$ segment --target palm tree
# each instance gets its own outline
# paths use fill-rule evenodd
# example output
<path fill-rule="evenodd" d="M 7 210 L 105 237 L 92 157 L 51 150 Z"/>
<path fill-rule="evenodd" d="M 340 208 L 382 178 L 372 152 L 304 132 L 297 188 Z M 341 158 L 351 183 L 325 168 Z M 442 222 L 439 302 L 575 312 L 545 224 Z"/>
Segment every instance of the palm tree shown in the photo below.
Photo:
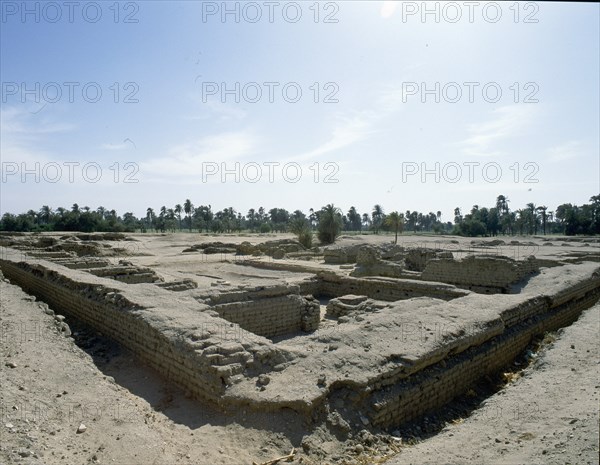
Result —
<path fill-rule="evenodd" d="M 174 211 L 178 218 L 179 228 L 180 231 L 182 227 L 181 220 L 181 214 L 183 210 L 181 204 L 177 204 L 174 208 Z"/>
<path fill-rule="evenodd" d="M 350 229 L 354 231 L 359 231 L 361 230 L 362 222 L 361 216 L 358 212 L 354 206 L 351 206 L 347 214 L 348 221 L 350 225 Z"/>
<path fill-rule="evenodd" d="M 251 208 L 248 212 L 246 216 L 249 229 L 253 232 L 254 232 L 257 224 L 257 214 L 255 209 Z"/>
<path fill-rule="evenodd" d="M 397 244 L 398 232 L 403 232 L 404 222 L 404 215 L 395 211 L 386 216 L 385 223 L 392 228 L 395 232 L 395 239 L 394 244 Z"/>
<path fill-rule="evenodd" d="M 39 212 L 39 217 L 41 221 L 45 224 L 48 224 L 52 215 L 52 208 L 46 205 L 42 206 Z"/>
<path fill-rule="evenodd" d="M 31 220 L 33 224 L 36 224 L 38 219 L 38 213 L 31 209 L 27 211 L 26 216 L 28 216 Z"/>
<path fill-rule="evenodd" d="M 516 218 L 516 213 L 514 212 L 511 212 L 504 214 L 501 219 L 501 225 L 504 233 L 505 235 L 507 231 L 511 236 L 513 233 L 513 225 L 515 224 Z"/>
<path fill-rule="evenodd" d="M 541 212 L 542 223 L 543 229 L 543 234 L 546 235 L 546 229 L 547 213 L 546 215 L 547 209 L 549 207 L 543 206 L 538 206 L 535 210 Z"/>
<path fill-rule="evenodd" d="M 152 228 L 155 222 L 155 214 L 153 208 L 149 207 L 147 209 L 147 213 L 146 217 L 148 226 L 150 228 Z"/>
<path fill-rule="evenodd" d="M 166 226 L 171 232 L 175 232 L 175 227 L 176 221 L 174 209 L 170 208 L 166 210 L 166 217 L 165 215 L 166 221 Z"/>
<path fill-rule="evenodd" d="M 331 204 L 326 205 L 328 206 L 323 207 L 319 213 L 318 237 L 321 242 L 325 244 L 332 244 L 341 231 L 343 226 L 342 215 L 340 209 Z"/>
<path fill-rule="evenodd" d="M 192 226 L 191 215 L 193 211 L 193 205 L 190 199 L 186 199 L 186 200 L 183 207 L 188 220 L 189 231 L 191 232 L 192 230 Z"/>
<path fill-rule="evenodd" d="M 529 227 L 529 233 L 532 235 L 537 233 L 538 218 L 536 214 L 536 207 L 534 203 L 529 203 L 525 206 L 527 206 L 527 212 Z"/>
<path fill-rule="evenodd" d="M 365 229 L 368 229 L 370 225 L 370 219 L 368 213 L 363 213 L 362 218 L 362 224 Z"/>
<path fill-rule="evenodd" d="M 416 235 L 417 229 L 417 225 L 421 223 L 422 217 L 422 213 L 418 213 L 417 211 L 413 211 L 410 215 L 410 220 L 412 224 L 413 228 L 413 231 Z"/>
<path fill-rule="evenodd" d="M 384 218 L 384 212 L 382 207 L 378 204 L 376 204 L 373 208 L 371 216 L 372 216 L 372 224 L 376 234 L 378 234 Z"/>
<path fill-rule="evenodd" d="M 523 235 L 523 232 L 525 224 L 527 220 L 527 216 L 528 216 L 527 210 L 522 209 L 518 209 L 515 213 L 516 213 L 515 218 L 515 225 L 519 232 L 519 235 Z"/>
<path fill-rule="evenodd" d="M 312 233 L 309 221 L 306 217 L 297 217 L 290 221 L 289 228 L 290 231 L 298 236 L 298 241 L 306 248 L 312 248 Z"/>
<path fill-rule="evenodd" d="M 313 208 L 310 208 L 309 211 L 309 222 L 312 230 L 313 229 L 314 230 L 318 223 L 318 212 L 315 212 Z"/>
<path fill-rule="evenodd" d="M 504 213 L 502 214 L 508 213 L 509 207 L 508 209 L 508 204 L 509 200 L 506 196 L 502 195 L 497 196 L 496 204 L 496 208 L 497 208 L 499 212 Z"/>
<path fill-rule="evenodd" d="M 194 215 L 199 225 L 199 232 L 201 232 L 203 226 L 207 233 L 212 226 L 213 219 L 215 215 L 213 214 L 212 210 L 211 205 L 206 206 L 202 205 L 195 209 Z"/>
<path fill-rule="evenodd" d="M 127 212 L 123 214 L 123 221 L 126 228 L 131 229 L 135 229 L 136 219 L 132 212 Z"/>
<path fill-rule="evenodd" d="M 507 229 L 512 235 L 512 223 L 511 218 L 509 215 L 509 209 L 508 205 L 509 199 L 503 195 L 499 195 L 496 200 L 496 210 L 500 225 L 502 226 L 503 233 L 506 234 Z"/>
<path fill-rule="evenodd" d="M 454 217 L 455 224 L 459 224 L 461 223 L 463 218 L 461 213 L 461 209 L 458 207 L 457 206 L 454 210 Z"/>
<path fill-rule="evenodd" d="M 260 224 L 264 223 L 267 219 L 267 214 L 266 216 L 265 208 L 261 206 L 258 210 L 258 220 Z"/>

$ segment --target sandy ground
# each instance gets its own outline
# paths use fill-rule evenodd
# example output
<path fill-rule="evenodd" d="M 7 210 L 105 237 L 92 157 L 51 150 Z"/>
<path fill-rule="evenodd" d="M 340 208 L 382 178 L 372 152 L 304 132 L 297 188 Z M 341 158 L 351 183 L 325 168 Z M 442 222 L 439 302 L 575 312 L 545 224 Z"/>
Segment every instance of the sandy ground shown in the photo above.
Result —
<path fill-rule="evenodd" d="M 0 463 L 65 464 L 214 464 L 241 465 L 264 462 L 287 453 L 307 440 L 304 426 L 282 418 L 276 422 L 268 415 L 247 415 L 242 411 L 226 417 L 184 397 L 183 393 L 138 363 L 130 353 L 88 329 L 72 325 L 73 337 L 66 337 L 57 331 L 54 315 L 45 313 L 44 307 L 16 286 L 0 280 Z M 599 303 L 572 325 L 560 331 L 518 380 L 485 400 L 484 405 L 463 421 L 448 426 L 440 433 L 415 445 L 403 446 L 400 453 L 385 462 L 390 464 L 469 463 L 475 464 L 550 463 L 598 463 L 598 394 L 600 390 Z M 138 249 L 149 256 L 137 258 L 136 264 L 152 265 L 173 275 L 185 264 L 197 266 L 198 256 L 182 255 L 181 249 L 199 241 L 197 235 L 149 236 Z M 319 460 L 302 457 L 293 463 L 318 464 L 338 463 L 363 464 L 375 463 L 346 452 L 346 446 L 325 435 L 313 434 L 310 440 L 331 451 L 331 457 Z M 597 245 L 563 244 L 556 247 L 538 246 L 536 256 L 598 250 Z M 207 266 L 210 273 L 225 279 L 235 279 L 233 266 L 213 256 L 218 263 Z M 359 236 L 342 240 L 347 243 L 365 241 L 389 241 L 390 237 Z M 241 241 L 253 239 L 246 237 L 220 237 L 201 240 Z M 273 273 L 265 269 L 264 278 L 271 278 Z M 416 240 L 405 236 L 399 242 Z M 455 238 L 443 238 L 448 245 Z M 420 242 L 440 239 L 419 238 Z M 460 246 L 471 244 L 464 238 Z M 77 433 L 83 423 L 86 431 Z M 287 276 L 278 272 L 279 280 Z"/>

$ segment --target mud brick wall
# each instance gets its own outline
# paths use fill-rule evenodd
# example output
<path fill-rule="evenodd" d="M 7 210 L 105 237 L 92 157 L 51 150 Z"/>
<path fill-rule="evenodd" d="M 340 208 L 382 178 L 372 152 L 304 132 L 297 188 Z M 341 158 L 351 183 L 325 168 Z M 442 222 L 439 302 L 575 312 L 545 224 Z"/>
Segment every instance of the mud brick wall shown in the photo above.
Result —
<path fill-rule="evenodd" d="M 319 289 L 319 293 L 327 296 L 334 297 L 351 294 L 358 295 L 364 295 L 375 300 L 394 301 L 425 296 L 446 300 L 450 300 L 455 298 L 465 296 L 464 292 L 451 286 L 439 285 L 408 280 L 399 280 L 391 278 L 366 278 L 346 277 L 329 273 L 323 273 L 318 276 L 321 278 Z"/>
<path fill-rule="evenodd" d="M 259 286 L 252 288 L 245 288 L 237 290 L 233 290 L 226 292 L 219 291 L 206 294 L 198 293 L 194 296 L 197 300 L 205 302 L 209 305 L 216 305 L 228 303 L 263 299 L 267 298 L 285 296 L 292 294 L 297 294 L 301 291 L 299 286 L 286 284 L 278 284 L 267 286 Z"/>
<path fill-rule="evenodd" d="M 174 281 L 168 282 L 164 282 L 154 283 L 158 286 L 164 289 L 175 292 L 179 292 L 186 291 L 192 289 L 196 289 L 198 286 L 196 282 L 190 279 L 183 278 L 185 279 Z"/>
<path fill-rule="evenodd" d="M 75 256 L 71 253 L 63 251 L 46 251 L 38 249 L 33 250 L 27 250 L 27 255 L 38 258 L 50 260 L 57 259 L 71 259 Z"/>
<path fill-rule="evenodd" d="M 438 251 L 424 248 L 410 248 L 406 254 L 405 259 L 406 270 L 413 271 L 422 272 L 426 267 L 427 262 L 434 258 L 438 257 L 439 254 Z M 451 254 L 446 258 L 452 258 Z"/>
<path fill-rule="evenodd" d="M 396 383 L 393 386 L 375 391 L 368 402 L 367 409 L 373 425 L 384 427 L 394 427 L 440 408 L 457 396 L 463 393 L 474 383 L 485 375 L 492 373 L 511 363 L 527 346 L 534 336 L 560 328 L 576 320 L 582 311 L 595 303 L 600 296 L 600 285 L 597 279 L 590 283 L 594 288 L 584 295 L 549 309 L 548 304 L 551 299 L 539 299 L 527 308 L 543 308 L 547 311 L 542 315 L 535 317 L 506 329 L 503 334 L 454 356 Z M 569 289 L 565 294 L 573 294 Z"/>
<path fill-rule="evenodd" d="M 491 257 L 471 256 L 461 260 L 443 258 L 433 259 L 428 262 L 420 278 L 426 281 L 442 282 L 470 288 L 477 290 L 495 288 L 502 290 L 508 290 L 510 285 L 518 282 L 529 275 L 540 270 L 535 258 L 531 257 L 523 261 L 517 261 L 504 257 Z"/>
<path fill-rule="evenodd" d="M 234 263 L 241 266 L 251 266 L 255 268 L 267 269 L 271 270 L 290 271 L 300 273 L 306 273 L 315 274 L 315 266 L 306 265 L 301 263 L 293 263 L 290 261 L 280 262 L 276 260 L 262 260 L 250 258 L 246 256 L 237 256 L 231 261 Z"/>
<path fill-rule="evenodd" d="M 184 321 L 194 321 L 194 326 L 190 328 L 181 325 L 181 321 L 164 314 L 165 306 L 159 304 L 159 308 L 146 308 L 125 298 L 121 290 L 93 282 L 99 278 L 90 278 L 92 282 L 81 282 L 45 265 L 0 260 L 0 267 L 5 276 L 28 292 L 38 296 L 56 310 L 77 318 L 107 335 L 128 348 L 167 379 L 186 389 L 193 397 L 220 405 L 222 396 L 227 385 L 236 382 L 236 376 L 243 372 L 249 364 L 259 367 L 264 364 L 281 362 L 282 355 L 273 348 L 255 341 L 256 336 L 241 330 L 236 339 L 244 341 L 244 344 L 228 344 L 218 329 L 230 323 L 206 313 L 207 307 L 198 303 L 198 308 L 187 309 L 180 300 L 172 313 L 185 316 Z M 85 280 L 85 273 L 74 271 L 80 277 Z M 172 295 L 167 291 L 158 291 L 168 296 Z M 165 297 L 164 302 L 173 302 Z"/>
<path fill-rule="evenodd" d="M 310 277 L 312 278 L 305 279 L 298 284 L 299 288 L 299 294 L 304 295 L 310 295 L 317 296 L 322 294 L 321 289 L 321 279 L 314 277 Z"/>
<path fill-rule="evenodd" d="M 133 266 L 116 266 L 112 267 L 104 267 L 87 269 L 87 271 L 95 276 L 108 278 L 130 284 L 149 283 L 160 281 L 160 279 L 153 270 L 146 268 L 141 268 Z"/>
<path fill-rule="evenodd" d="M 71 269 L 84 269 L 99 268 L 106 267 L 111 265 L 110 261 L 106 259 L 92 258 L 86 259 L 62 259 L 50 260 L 56 263 L 65 266 Z"/>
<path fill-rule="evenodd" d="M 361 246 L 357 246 L 337 247 L 332 247 L 328 248 L 323 251 L 324 262 L 328 264 L 347 264 L 356 263 L 357 259 L 358 251 Z"/>
<path fill-rule="evenodd" d="M 310 300 L 298 295 L 286 295 L 284 296 L 228 303 L 215 306 L 213 309 L 218 312 L 221 317 L 227 320 L 238 324 L 246 330 L 268 338 L 284 335 L 300 331 L 312 331 L 317 329 L 320 321 L 319 305 L 317 301 Z"/>
<path fill-rule="evenodd" d="M 355 296 L 349 295 L 342 298 L 332 298 L 327 305 L 326 310 L 327 315 L 334 317 L 338 317 L 346 315 L 352 312 L 358 312 L 365 311 L 373 303 L 367 299 L 366 296 Z"/>
<path fill-rule="evenodd" d="M 593 278 L 592 278 L 578 282 L 562 292 L 549 296 L 552 308 L 563 304 L 575 298 L 580 298 L 595 289 L 599 286 L 600 276 L 597 271 Z"/>

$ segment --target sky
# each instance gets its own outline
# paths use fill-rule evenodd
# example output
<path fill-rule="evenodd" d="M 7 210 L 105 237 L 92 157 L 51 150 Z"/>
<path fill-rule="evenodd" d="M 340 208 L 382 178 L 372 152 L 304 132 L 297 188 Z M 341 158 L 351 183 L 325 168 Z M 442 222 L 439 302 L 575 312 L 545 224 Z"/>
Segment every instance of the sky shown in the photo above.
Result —
<path fill-rule="evenodd" d="M 600 5 L 579 3 L 394 2 L 356 1 L 320 2 L 203 2 L 199 1 L 75 2 L 0 1 L 1 155 L 0 213 L 18 213 L 42 207 L 99 206 L 144 217 L 147 208 L 172 207 L 188 198 L 196 205 L 211 205 L 214 211 L 230 207 L 244 214 L 251 208 L 317 209 L 331 202 L 345 212 L 353 205 L 363 214 L 379 203 L 386 211 L 442 212 L 442 220 L 452 222 L 454 207 L 493 206 L 498 195 L 505 195 L 515 210 L 530 202 L 554 209 L 563 202 L 581 205 L 600 192 L 600 34 Z"/>

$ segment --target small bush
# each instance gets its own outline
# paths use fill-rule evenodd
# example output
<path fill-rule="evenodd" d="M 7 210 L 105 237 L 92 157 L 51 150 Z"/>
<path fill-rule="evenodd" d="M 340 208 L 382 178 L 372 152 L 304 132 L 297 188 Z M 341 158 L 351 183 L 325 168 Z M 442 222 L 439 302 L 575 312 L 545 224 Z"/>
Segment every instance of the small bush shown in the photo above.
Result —
<path fill-rule="evenodd" d="M 307 230 L 299 234 L 298 239 L 301 244 L 307 249 L 308 249 L 312 248 L 312 244 L 313 236 L 311 231 Z"/>
<path fill-rule="evenodd" d="M 269 223 L 264 223 L 260 225 L 259 232 L 262 233 L 269 233 L 273 230 L 272 229 Z"/>

